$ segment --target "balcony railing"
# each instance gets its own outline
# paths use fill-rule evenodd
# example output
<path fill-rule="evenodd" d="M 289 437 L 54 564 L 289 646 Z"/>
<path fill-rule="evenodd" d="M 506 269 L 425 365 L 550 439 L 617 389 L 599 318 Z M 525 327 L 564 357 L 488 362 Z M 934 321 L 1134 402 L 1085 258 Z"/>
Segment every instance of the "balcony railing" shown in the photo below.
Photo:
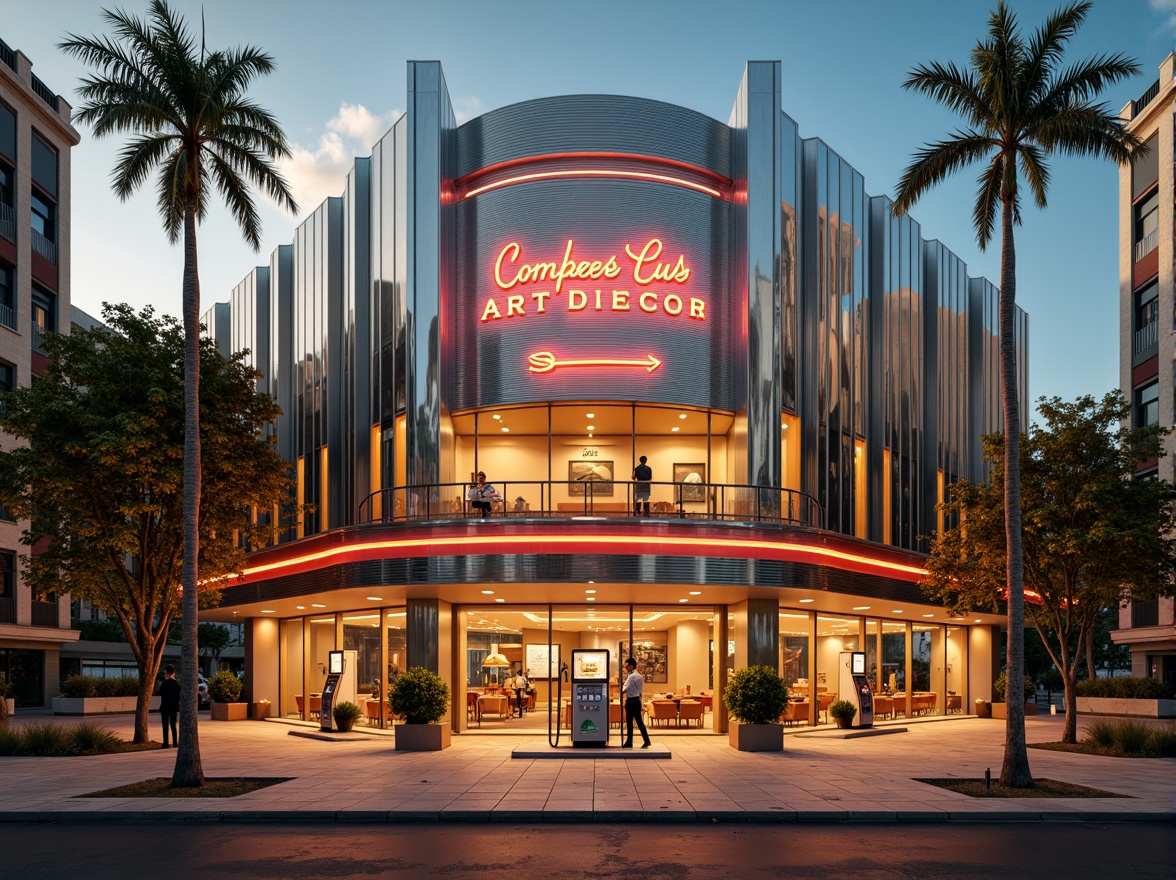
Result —
<path fill-rule="evenodd" d="M 9 205 L 0 201 L 0 236 L 15 244 L 16 242 L 16 231 L 15 210 Z"/>
<path fill-rule="evenodd" d="M 360 505 L 358 523 L 435 521 L 479 517 L 523 519 L 532 518 L 577 520 L 630 517 L 635 515 L 634 482 L 595 480 L 586 482 L 570 481 L 504 481 L 492 483 L 499 496 L 488 513 L 472 509 L 468 496 L 470 484 L 455 483 L 394 487 L 370 494 Z M 666 483 L 652 482 L 648 516 L 641 507 L 640 516 L 655 519 L 679 519 L 822 527 L 824 520 L 821 508 L 813 497 L 795 490 L 744 485 L 674 482 Z"/>
<path fill-rule="evenodd" d="M 1158 247 L 1158 239 L 1159 231 L 1158 227 L 1135 244 L 1135 261 L 1139 261 Z"/>
<path fill-rule="evenodd" d="M 0 623 L 16 624 L 16 602 L 15 598 L 5 597 L 0 597 Z"/>
<path fill-rule="evenodd" d="M 1134 356 L 1158 345 L 1158 321 L 1153 321 L 1144 327 L 1134 332 L 1133 354 Z"/>
<path fill-rule="evenodd" d="M 1133 103 L 1131 116 L 1133 118 L 1153 100 L 1158 95 L 1160 84 L 1159 78 Z"/>
<path fill-rule="evenodd" d="M 56 601 L 50 602 L 33 600 L 31 604 L 32 608 L 31 622 L 33 626 L 51 627 L 55 628 L 59 626 L 59 607 Z"/>
<path fill-rule="evenodd" d="M 31 242 L 32 250 L 53 265 L 57 265 L 57 248 L 55 243 L 44 236 L 35 229 L 31 229 Z"/>
<path fill-rule="evenodd" d="M 58 102 L 57 97 L 54 92 L 50 89 L 34 74 L 30 73 L 32 90 L 56 112 L 58 111 Z"/>
<path fill-rule="evenodd" d="M 15 52 L 0 38 L 0 60 L 16 72 L 17 66 Z"/>
<path fill-rule="evenodd" d="M 1159 615 L 1158 600 L 1132 601 L 1132 627 L 1144 627 L 1159 626 Z"/>

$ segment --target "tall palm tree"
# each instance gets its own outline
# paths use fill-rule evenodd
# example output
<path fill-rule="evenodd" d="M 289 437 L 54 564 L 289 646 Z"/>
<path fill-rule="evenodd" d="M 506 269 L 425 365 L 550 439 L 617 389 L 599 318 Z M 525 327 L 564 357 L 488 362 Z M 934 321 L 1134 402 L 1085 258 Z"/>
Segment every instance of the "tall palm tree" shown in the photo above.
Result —
<path fill-rule="evenodd" d="M 208 53 L 164 0 L 152 0 L 145 21 L 121 11 L 102 11 L 112 35 L 84 38 L 71 33 L 59 48 L 83 61 L 95 72 L 82 79 L 79 91 L 83 101 L 76 118 L 92 127 L 96 137 L 125 132 L 131 138 L 121 150 L 112 173 L 114 192 L 125 201 L 156 171 L 157 206 L 170 243 L 184 239 L 182 313 L 185 337 L 184 533 L 182 587 L 182 687 L 189 696 L 197 692 L 198 538 L 200 525 L 199 324 L 200 306 L 196 226 L 204 218 L 212 190 L 220 192 L 249 244 L 259 250 L 261 226 L 250 183 L 293 212 L 297 210 L 287 184 L 272 162 L 289 154 L 285 136 L 275 118 L 248 98 L 247 89 L 253 79 L 274 70 L 273 58 L 252 46 Z M 204 784 L 197 733 L 196 699 L 184 699 L 181 706 L 181 736 L 172 783 L 178 787 Z"/>
<path fill-rule="evenodd" d="M 1138 64 L 1123 55 L 1101 55 L 1063 66 L 1063 49 L 1084 21 L 1092 3 L 1075 2 L 1051 14 L 1028 41 L 1023 38 L 1016 18 L 1002 0 L 989 16 L 988 33 L 972 50 L 970 68 L 936 62 L 917 66 L 902 85 L 942 103 L 963 117 L 966 125 L 944 140 L 921 147 L 903 174 L 893 208 L 895 215 L 906 213 L 924 192 L 967 164 L 982 163 L 972 218 L 981 250 L 992 240 L 998 205 L 1001 219 L 1000 334 L 1005 450 L 1004 497 L 1007 556 L 1008 647 L 1007 652 L 1007 724 L 1001 783 L 1015 787 L 1033 786 L 1026 750 L 1023 703 L 1024 636 L 1023 573 L 1019 452 L 1020 424 L 1014 341 L 1016 269 L 1014 225 L 1021 223 L 1020 174 L 1039 209 L 1045 207 L 1050 174 L 1046 159 L 1053 153 L 1096 156 L 1125 164 L 1141 146 L 1097 97 L 1107 86 L 1138 73 Z"/>

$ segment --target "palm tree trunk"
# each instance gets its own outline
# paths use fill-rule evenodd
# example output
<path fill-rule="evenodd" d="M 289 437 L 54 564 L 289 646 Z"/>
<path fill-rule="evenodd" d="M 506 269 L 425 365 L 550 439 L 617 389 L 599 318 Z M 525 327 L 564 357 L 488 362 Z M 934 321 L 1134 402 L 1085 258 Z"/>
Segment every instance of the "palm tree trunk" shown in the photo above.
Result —
<path fill-rule="evenodd" d="M 1016 265 L 1013 223 L 1014 200 L 1012 193 L 1002 195 L 1002 231 L 1001 286 L 999 298 L 1002 393 L 1004 412 L 1004 495 L 1007 550 L 1008 622 L 1006 681 L 1007 718 L 1005 748 L 1000 779 L 1002 785 L 1018 788 L 1032 787 L 1033 782 L 1027 756 L 1024 707 L 1024 613 L 1019 442 L 1020 427 L 1017 382 L 1015 331 L 1015 305 Z"/>
<path fill-rule="evenodd" d="M 185 335 L 184 357 L 185 444 L 184 448 L 182 606 L 182 668 L 179 745 L 172 781 L 173 787 L 197 787 L 204 784 L 197 730 L 198 690 L 198 582 L 199 518 L 201 477 L 199 399 L 199 288 L 196 229 L 193 201 L 189 198 L 184 217 L 184 262 L 182 311 Z"/>

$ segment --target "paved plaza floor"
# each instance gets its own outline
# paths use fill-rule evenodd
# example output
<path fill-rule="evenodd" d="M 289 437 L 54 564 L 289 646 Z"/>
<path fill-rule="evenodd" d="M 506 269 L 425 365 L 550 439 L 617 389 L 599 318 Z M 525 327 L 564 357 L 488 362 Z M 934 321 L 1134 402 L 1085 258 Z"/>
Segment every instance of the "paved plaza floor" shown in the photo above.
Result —
<path fill-rule="evenodd" d="M 1176 760 L 1108 758 L 1031 749 L 1028 757 L 1035 777 L 1074 783 L 1127 796 L 1114 798 L 976 799 L 916 781 L 919 777 L 982 777 L 987 768 L 998 777 L 1003 753 L 1004 722 L 965 716 L 893 725 L 891 734 L 849 738 L 832 729 L 786 729 L 783 754 L 739 753 L 719 735 L 653 735 L 656 750 L 669 752 L 656 761 L 640 750 L 612 750 L 608 759 L 518 758 L 514 754 L 547 749 L 547 735 L 455 734 L 451 748 L 435 753 L 396 752 L 391 732 L 360 732 L 323 741 L 290 734 L 315 730 L 276 721 L 212 722 L 202 713 L 199 729 L 203 770 L 208 777 L 288 777 L 289 781 L 230 799 L 86 798 L 87 793 L 171 774 L 177 752 L 160 750 L 76 758 L 0 758 L 0 821 L 132 821 L 201 820 L 553 822 L 651 821 L 855 822 L 1041 820 L 1171 820 L 1176 817 Z M 1028 742 L 1057 741 L 1061 734 L 1061 716 L 1027 718 Z M 98 720 L 129 740 L 132 727 L 130 716 L 103 716 Z M 14 723 L 51 720 L 51 716 L 16 716 Z M 152 716 L 153 734 L 158 739 L 158 716 Z"/>

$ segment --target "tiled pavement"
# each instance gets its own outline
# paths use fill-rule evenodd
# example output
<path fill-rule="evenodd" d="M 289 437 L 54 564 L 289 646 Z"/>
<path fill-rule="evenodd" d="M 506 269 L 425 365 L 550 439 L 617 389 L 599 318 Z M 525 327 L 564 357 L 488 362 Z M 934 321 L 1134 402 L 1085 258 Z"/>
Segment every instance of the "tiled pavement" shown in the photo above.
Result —
<path fill-rule="evenodd" d="M 511 759 L 515 746 L 546 745 L 546 736 L 460 735 L 441 753 L 396 753 L 391 736 L 358 733 L 343 741 L 323 741 L 288 735 L 294 727 L 280 722 L 213 723 L 200 718 L 202 765 L 207 776 L 282 776 L 290 781 L 231 799 L 92 799 L 84 794 L 171 773 L 176 752 L 163 750 L 80 758 L 0 758 L 0 821 L 83 821 L 204 820 L 552 822 L 669 821 L 851 822 L 1041 820 L 1171 820 L 1176 817 L 1176 760 L 1116 759 L 1030 749 L 1033 775 L 1098 788 L 1128 797 L 1085 799 L 974 799 L 915 781 L 919 777 L 999 775 L 1004 722 L 959 716 L 929 723 L 897 724 L 906 732 L 847 739 L 830 730 L 787 730 L 783 754 L 744 754 L 729 747 L 725 736 L 653 736 L 672 756 L 667 760 L 619 760 Z M 1028 718 L 1029 742 L 1060 739 L 1061 717 Z M 131 721 L 128 716 L 108 716 L 99 720 L 129 739 Z"/>

